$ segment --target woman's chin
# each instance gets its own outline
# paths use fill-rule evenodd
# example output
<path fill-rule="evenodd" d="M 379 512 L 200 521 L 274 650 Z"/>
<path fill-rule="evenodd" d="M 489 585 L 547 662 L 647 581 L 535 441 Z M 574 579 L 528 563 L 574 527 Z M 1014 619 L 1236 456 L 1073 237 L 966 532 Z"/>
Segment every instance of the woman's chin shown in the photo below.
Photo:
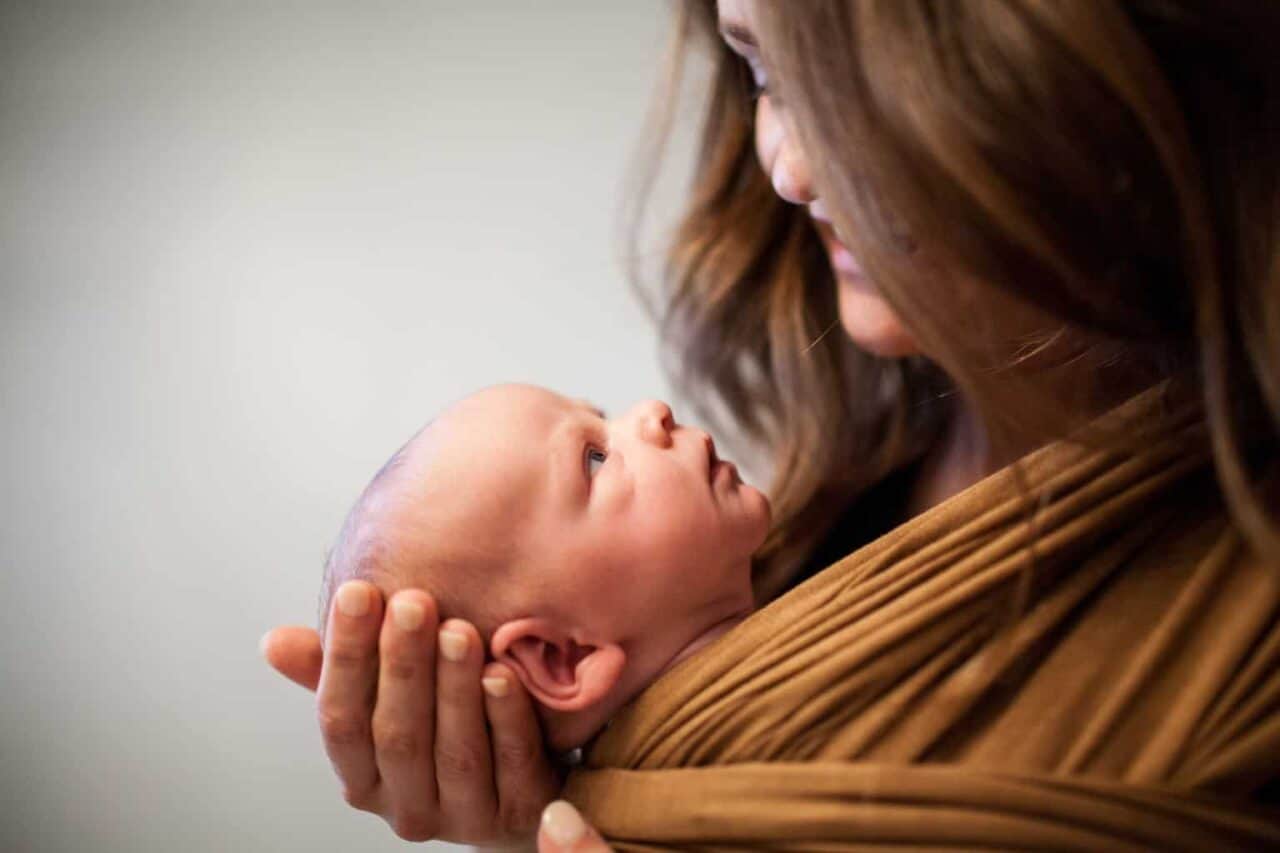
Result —
<path fill-rule="evenodd" d="M 840 279 L 838 287 L 838 306 L 841 325 L 852 342 L 861 349 L 873 355 L 884 358 L 898 358 L 919 354 L 920 350 L 915 340 L 903 325 L 895 312 L 872 285 L 862 279 L 851 280 Z"/>

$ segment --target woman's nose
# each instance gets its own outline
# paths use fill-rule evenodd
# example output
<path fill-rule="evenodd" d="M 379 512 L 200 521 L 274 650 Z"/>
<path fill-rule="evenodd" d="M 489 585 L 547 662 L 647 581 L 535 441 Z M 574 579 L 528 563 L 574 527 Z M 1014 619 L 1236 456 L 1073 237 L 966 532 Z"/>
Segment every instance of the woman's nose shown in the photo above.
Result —
<path fill-rule="evenodd" d="M 817 199 L 813 186 L 812 179 L 807 161 L 794 144 L 784 144 L 775 162 L 771 175 L 771 181 L 776 193 L 785 201 L 798 205 L 806 205 Z"/>
<path fill-rule="evenodd" d="M 669 447 L 673 444 L 671 433 L 675 426 L 672 410 L 666 403 L 655 399 L 638 404 L 633 411 L 633 415 L 639 436 L 642 440 L 660 447 Z"/>
<path fill-rule="evenodd" d="M 813 186 L 812 174 L 807 160 L 797 144 L 784 119 L 772 105 L 768 97 L 763 97 L 757 102 L 756 123 L 756 143 L 758 157 L 777 194 L 787 202 L 800 205 L 808 204 L 818 199 Z"/>

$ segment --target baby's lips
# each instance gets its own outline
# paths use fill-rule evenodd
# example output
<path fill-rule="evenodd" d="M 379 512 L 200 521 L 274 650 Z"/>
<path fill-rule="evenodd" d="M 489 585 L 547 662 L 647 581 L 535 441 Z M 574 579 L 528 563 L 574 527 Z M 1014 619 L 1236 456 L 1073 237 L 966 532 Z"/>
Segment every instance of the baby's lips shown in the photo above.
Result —
<path fill-rule="evenodd" d="M 704 441 L 708 459 L 708 477 L 710 478 L 714 471 L 719 460 L 716 451 L 714 441 L 710 434 L 704 433 Z"/>

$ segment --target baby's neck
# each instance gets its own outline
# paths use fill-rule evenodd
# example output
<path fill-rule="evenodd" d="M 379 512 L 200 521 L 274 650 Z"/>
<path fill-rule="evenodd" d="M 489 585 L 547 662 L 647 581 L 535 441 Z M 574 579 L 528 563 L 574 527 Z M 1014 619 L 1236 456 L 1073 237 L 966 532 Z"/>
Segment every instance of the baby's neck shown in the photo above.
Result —
<path fill-rule="evenodd" d="M 688 644 L 654 675 L 650 682 L 654 681 L 664 673 L 689 657 L 711 644 L 747 618 L 750 612 L 740 612 L 732 615 L 713 625 Z"/>
<path fill-rule="evenodd" d="M 565 752 L 584 745 L 601 730 L 618 711 L 669 670 L 704 649 L 747 618 L 751 611 L 742 611 L 713 624 L 665 661 L 630 660 L 628 668 L 637 674 L 623 680 L 607 699 L 588 709 L 575 712 L 560 712 L 539 706 L 548 744 L 553 751 Z"/>

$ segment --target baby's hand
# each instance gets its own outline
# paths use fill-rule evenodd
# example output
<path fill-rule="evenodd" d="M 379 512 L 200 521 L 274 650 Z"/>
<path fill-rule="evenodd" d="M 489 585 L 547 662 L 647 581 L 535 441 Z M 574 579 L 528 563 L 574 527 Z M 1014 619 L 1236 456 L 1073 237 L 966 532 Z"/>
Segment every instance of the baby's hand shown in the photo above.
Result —
<path fill-rule="evenodd" d="M 280 673 L 317 693 L 317 710 L 325 747 L 350 805 L 382 816 L 400 837 L 417 842 L 432 839 L 481 844 L 533 837 L 541 809 L 555 797 L 560 783 L 546 755 L 532 702 L 515 675 L 500 663 L 484 667 L 480 636 L 470 623 L 451 619 L 440 625 L 434 600 L 421 590 L 398 590 L 385 607 L 380 591 L 364 581 L 350 581 L 337 590 L 328 623 L 328 642 L 322 652 L 319 635 L 310 628 L 278 627 L 263 639 L 263 654 Z"/>

